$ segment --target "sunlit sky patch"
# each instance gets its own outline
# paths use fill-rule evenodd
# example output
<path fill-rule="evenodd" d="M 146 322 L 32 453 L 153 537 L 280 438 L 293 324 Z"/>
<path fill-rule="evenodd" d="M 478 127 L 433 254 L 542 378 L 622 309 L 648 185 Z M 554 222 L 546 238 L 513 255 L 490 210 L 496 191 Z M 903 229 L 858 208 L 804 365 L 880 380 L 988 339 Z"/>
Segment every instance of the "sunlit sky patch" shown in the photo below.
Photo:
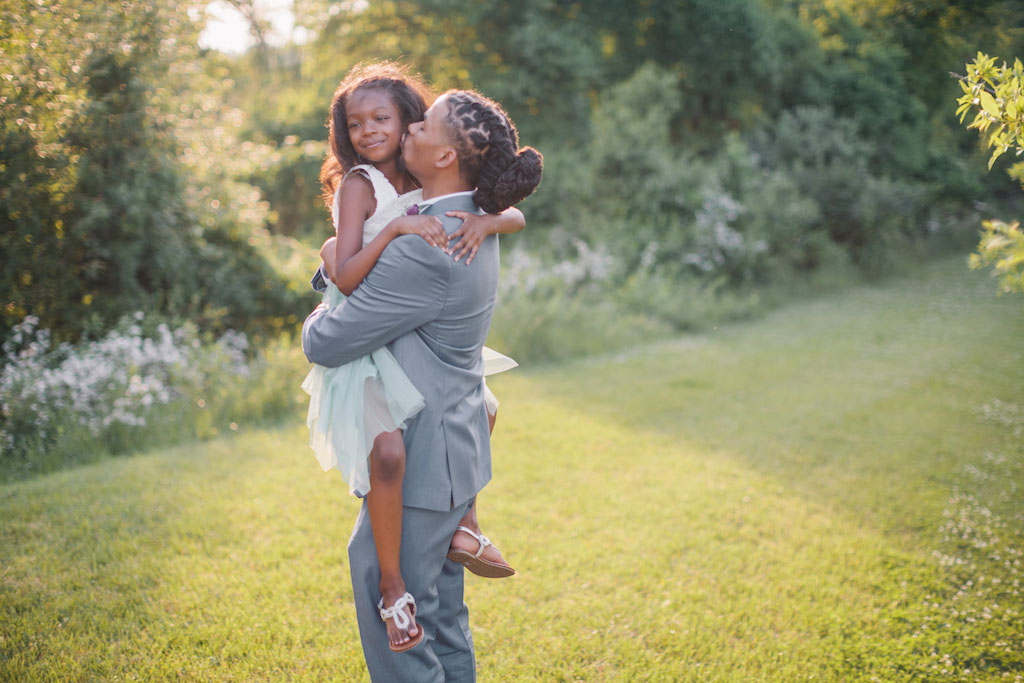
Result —
<path fill-rule="evenodd" d="M 255 40 L 250 32 L 248 23 L 241 13 L 224 0 L 215 0 L 207 4 L 206 11 L 207 19 L 205 28 L 200 34 L 199 45 L 204 48 L 214 49 L 230 54 L 241 54 L 254 44 Z M 255 0 L 255 6 L 261 17 L 269 21 L 271 26 L 271 33 L 265 37 L 270 45 L 280 45 L 292 41 L 300 43 L 308 39 L 306 35 L 307 31 L 301 27 L 296 27 L 292 10 L 292 0 Z"/>

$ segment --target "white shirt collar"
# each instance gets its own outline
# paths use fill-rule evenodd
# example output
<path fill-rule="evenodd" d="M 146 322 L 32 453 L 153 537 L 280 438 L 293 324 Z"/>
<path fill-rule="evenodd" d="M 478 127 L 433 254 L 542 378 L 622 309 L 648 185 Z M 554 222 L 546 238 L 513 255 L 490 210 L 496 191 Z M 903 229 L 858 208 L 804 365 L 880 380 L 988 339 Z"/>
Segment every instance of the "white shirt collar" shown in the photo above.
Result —
<path fill-rule="evenodd" d="M 423 212 L 428 207 L 435 203 L 445 199 L 461 196 L 472 196 L 475 192 L 475 190 L 470 190 L 468 191 L 463 191 L 451 193 L 428 199 L 422 200 L 417 204 L 420 212 Z"/>

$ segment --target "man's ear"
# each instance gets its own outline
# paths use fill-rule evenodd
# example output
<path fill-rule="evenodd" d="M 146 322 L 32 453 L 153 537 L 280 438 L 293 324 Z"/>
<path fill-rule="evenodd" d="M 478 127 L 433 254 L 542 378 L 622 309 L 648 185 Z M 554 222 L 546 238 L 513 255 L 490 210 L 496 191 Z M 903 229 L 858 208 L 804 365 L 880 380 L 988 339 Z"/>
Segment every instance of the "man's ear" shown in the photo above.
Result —
<path fill-rule="evenodd" d="M 435 164 L 436 168 L 445 168 L 457 163 L 457 154 L 453 146 L 446 146 L 436 159 Z"/>

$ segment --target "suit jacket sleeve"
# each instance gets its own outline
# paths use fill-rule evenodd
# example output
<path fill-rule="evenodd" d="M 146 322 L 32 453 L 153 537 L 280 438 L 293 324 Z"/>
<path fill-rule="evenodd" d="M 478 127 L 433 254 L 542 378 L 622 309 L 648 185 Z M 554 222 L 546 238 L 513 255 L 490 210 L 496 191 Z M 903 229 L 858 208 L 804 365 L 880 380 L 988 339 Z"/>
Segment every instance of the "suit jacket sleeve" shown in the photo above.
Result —
<path fill-rule="evenodd" d="M 451 258 L 441 250 L 429 245 L 418 235 L 405 235 L 394 240 L 385 250 L 369 275 L 343 303 L 330 309 L 320 306 L 307 317 L 302 330 L 303 350 L 310 361 L 326 367 L 337 367 L 382 347 L 406 333 L 436 319 L 444 304 L 447 292 Z"/>
<path fill-rule="evenodd" d="M 317 269 L 310 281 L 311 286 L 313 290 L 321 293 L 325 291 L 327 286 L 327 278 L 322 264 Z"/>

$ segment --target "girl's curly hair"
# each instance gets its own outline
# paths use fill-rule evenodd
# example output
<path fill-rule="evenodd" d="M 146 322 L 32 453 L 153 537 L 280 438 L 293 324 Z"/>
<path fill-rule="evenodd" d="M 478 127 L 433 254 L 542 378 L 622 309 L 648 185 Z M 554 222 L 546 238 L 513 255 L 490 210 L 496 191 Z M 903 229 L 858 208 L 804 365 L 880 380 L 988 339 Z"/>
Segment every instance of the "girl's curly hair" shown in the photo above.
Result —
<path fill-rule="evenodd" d="M 329 208 L 333 203 L 334 194 L 345 173 L 361 161 L 350 141 L 346 111 L 347 100 L 357 91 L 363 89 L 379 89 L 387 95 L 398 109 L 403 131 L 411 124 L 422 120 L 432 95 L 431 91 L 421 78 L 413 74 L 404 66 L 394 62 L 384 62 L 361 63 L 352 68 L 334 92 L 327 121 L 329 132 L 329 149 L 320 171 L 323 197 Z M 405 167 L 400 157 L 399 167 L 404 173 Z"/>

